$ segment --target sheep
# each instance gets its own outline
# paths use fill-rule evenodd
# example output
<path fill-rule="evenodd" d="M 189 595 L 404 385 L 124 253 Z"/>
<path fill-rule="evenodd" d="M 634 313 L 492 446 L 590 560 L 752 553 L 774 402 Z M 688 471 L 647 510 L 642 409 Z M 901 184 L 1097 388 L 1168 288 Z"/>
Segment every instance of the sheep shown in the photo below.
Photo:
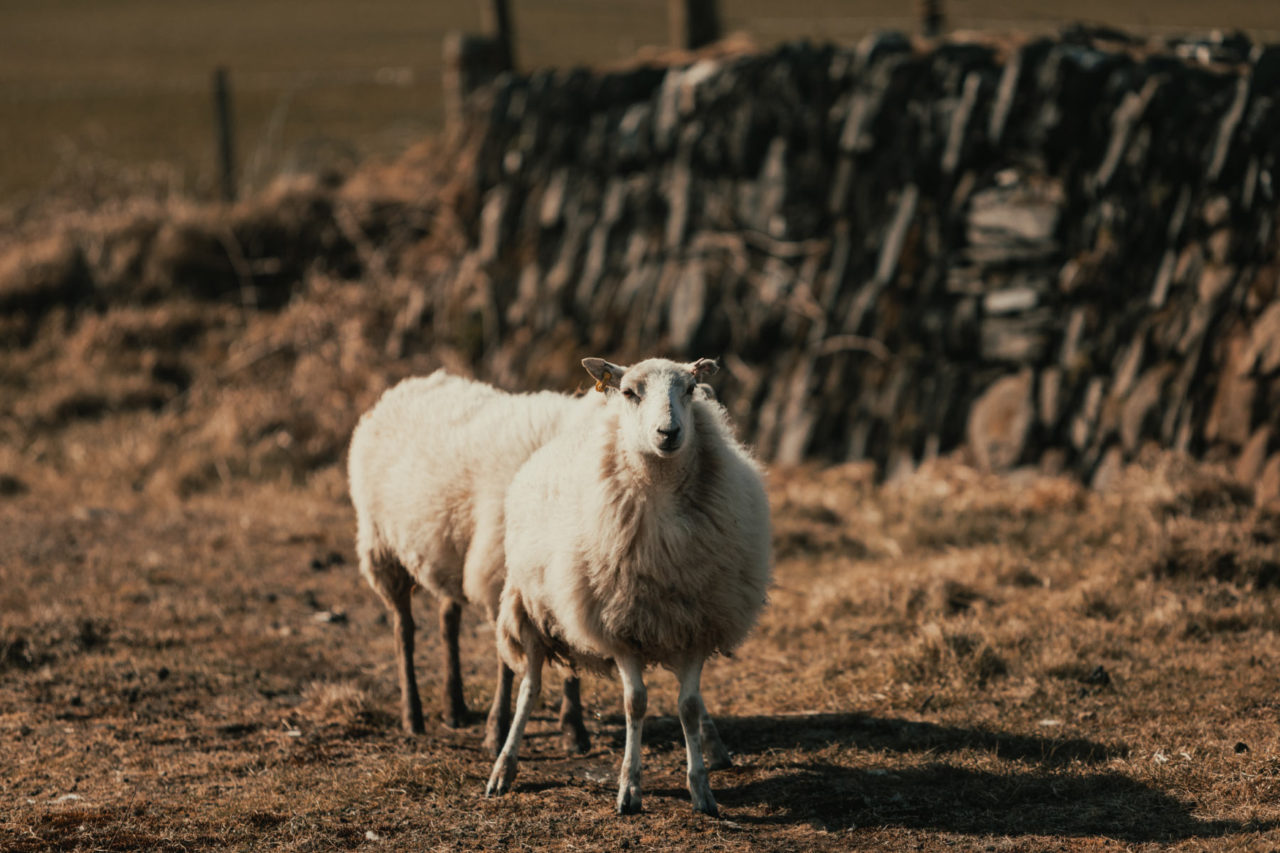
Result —
<path fill-rule="evenodd" d="M 462 605 L 468 601 L 479 603 L 491 621 L 495 618 L 505 575 L 503 501 L 507 485 L 522 463 L 559 429 L 601 405 L 597 400 L 554 393 L 508 394 L 488 385 L 436 371 L 430 377 L 406 379 L 387 392 L 361 419 L 352 436 L 349 458 L 350 491 L 357 518 L 357 548 L 361 572 L 392 613 L 404 730 L 419 734 L 425 730 L 413 663 L 414 629 L 410 592 L 419 584 L 437 596 L 445 654 L 444 715 L 448 726 L 461 727 L 468 716 L 461 683 L 458 637 Z M 513 673 L 499 658 L 498 685 L 486 725 L 485 747 L 496 755 L 508 724 Z M 566 750 L 583 752 L 589 748 L 589 737 L 582 721 L 577 675 L 567 677 L 560 719 Z"/>
<path fill-rule="evenodd" d="M 719 741 L 700 694 L 701 670 L 709 655 L 730 652 L 743 641 L 764 606 L 771 574 L 769 509 L 761 469 L 733 437 L 724 408 L 695 392 L 695 383 L 718 368 L 709 358 L 686 364 L 652 358 L 627 368 L 592 357 L 582 362 L 603 393 L 604 404 L 562 431 L 531 456 L 512 481 L 506 497 L 507 575 L 496 624 L 500 651 L 509 666 L 525 670 L 508 736 L 487 783 L 486 796 L 508 792 L 517 773 L 517 753 L 531 707 L 540 690 L 542 664 L 549 658 L 603 670 L 616 665 L 624 692 L 626 739 L 616 804 L 619 815 L 641 811 L 641 729 L 646 707 L 645 666 L 656 663 L 673 671 L 679 682 L 678 712 L 686 743 L 688 785 L 695 811 L 718 814 L 702 755 L 704 736 L 711 748 Z"/>

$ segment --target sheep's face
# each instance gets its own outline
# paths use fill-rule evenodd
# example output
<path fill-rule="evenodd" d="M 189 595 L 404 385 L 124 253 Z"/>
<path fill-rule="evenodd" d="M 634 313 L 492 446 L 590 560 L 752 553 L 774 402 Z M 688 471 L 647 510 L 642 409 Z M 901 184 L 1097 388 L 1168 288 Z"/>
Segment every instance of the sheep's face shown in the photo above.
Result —
<path fill-rule="evenodd" d="M 664 458 L 674 457 L 691 443 L 694 421 L 690 409 L 694 399 L 706 395 L 698 390 L 699 381 L 715 372 L 719 368 L 714 360 L 704 359 L 684 364 L 661 359 L 649 359 L 628 367 L 613 364 L 600 359 L 583 359 L 583 365 L 596 381 L 597 388 L 609 395 L 611 405 L 618 414 L 620 439 L 625 447 L 637 453 Z"/>

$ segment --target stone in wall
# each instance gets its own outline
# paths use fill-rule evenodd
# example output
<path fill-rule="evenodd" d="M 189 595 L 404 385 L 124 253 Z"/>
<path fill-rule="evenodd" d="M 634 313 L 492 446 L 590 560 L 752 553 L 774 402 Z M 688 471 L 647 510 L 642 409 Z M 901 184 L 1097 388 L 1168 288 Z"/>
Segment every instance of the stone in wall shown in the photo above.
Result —
<path fill-rule="evenodd" d="M 478 369 L 556 364 L 567 337 L 621 360 L 658 352 L 680 357 L 721 356 L 728 365 L 720 390 L 747 437 L 768 457 L 914 461 L 967 444 L 993 469 L 1052 457 L 1088 477 L 1105 460 L 1128 457 L 1149 441 L 1201 454 L 1240 457 L 1262 429 L 1280 430 L 1280 317 L 1276 282 L 1280 121 L 1280 50 L 1235 37 L 1146 42 L 1112 31 L 1073 28 L 1050 40 L 1009 37 L 923 44 L 892 34 L 872 36 L 853 49 L 794 43 L 765 54 L 704 57 L 686 67 L 611 72 L 561 71 L 502 77 L 473 104 L 471 121 L 482 138 L 474 195 L 480 215 L 463 269 L 481 270 L 499 309 Z M 1270 463 L 1254 460 L 1238 470 L 1257 480 Z M 539 377 L 494 376 L 514 386 Z"/>

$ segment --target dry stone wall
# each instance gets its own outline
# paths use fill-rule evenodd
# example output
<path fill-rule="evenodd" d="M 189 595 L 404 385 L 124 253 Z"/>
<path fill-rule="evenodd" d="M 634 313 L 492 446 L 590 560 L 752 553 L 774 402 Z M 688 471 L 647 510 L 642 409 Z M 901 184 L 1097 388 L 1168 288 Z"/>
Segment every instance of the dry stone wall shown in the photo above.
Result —
<path fill-rule="evenodd" d="M 590 353 L 622 360 L 652 353 L 720 356 L 727 369 L 721 394 L 762 454 L 778 461 L 874 459 L 889 473 L 960 446 L 992 469 L 1040 462 L 1091 475 L 1153 442 L 1231 461 L 1246 480 L 1280 475 L 1280 300 L 1277 296 L 1277 161 L 1280 151 L 1280 50 L 1231 36 L 1142 44 L 1120 33 L 1074 30 L 1055 38 L 923 45 L 894 34 L 875 35 L 853 49 L 791 44 L 768 54 L 703 59 L 685 67 L 604 72 L 552 71 L 501 77 L 471 103 L 475 184 L 460 204 L 469 228 L 467 254 L 437 297 L 436 323 L 467 326 L 480 370 L 512 385 L 524 384 L 529 365 Z"/>

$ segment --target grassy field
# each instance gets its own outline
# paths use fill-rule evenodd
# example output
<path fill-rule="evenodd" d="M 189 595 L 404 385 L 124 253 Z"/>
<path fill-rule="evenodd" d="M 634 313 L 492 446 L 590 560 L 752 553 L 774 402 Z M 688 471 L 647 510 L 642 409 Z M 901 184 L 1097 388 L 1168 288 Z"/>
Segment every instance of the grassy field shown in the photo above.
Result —
<path fill-rule="evenodd" d="M 1226 479 L 1171 457 L 1154 456 L 1102 494 L 1034 474 L 1000 480 L 945 462 L 892 486 L 874 486 L 863 467 L 773 472 L 777 584 L 758 630 L 734 658 L 710 663 L 704 689 L 736 765 L 712 775 L 722 819 L 690 813 L 672 679 L 652 673 L 645 743 L 645 814 L 615 818 L 612 794 L 623 743 L 618 683 L 590 677 L 583 686 L 593 747 L 586 757 L 563 756 L 550 709 L 535 714 L 515 790 L 501 800 L 482 797 L 491 761 L 480 748 L 481 726 L 449 731 L 438 722 L 438 650 L 428 602 L 419 601 L 419 670 L 430 721 L 426 736 L 410 739 L 399 730 L 391 635 L 381 606 L 352 565 L 351 516 L 338 469 L 320 471 L 305 490 L 241 486 L 181 503 L 51 480 L 4 500 L 0 531 L 0 847 L 9 851 L 255 849 L 467 849 L 950 850 L 1273 849 L 1280 843 L 1280 748 L 1274 673 L 1280 661 L 1279 517 L 1248 509 Z M 463 631 L 468 703 L 479 712 L 491 694 L 492 631 L 469 614 Z"/>
<path fill-rule="evenodd" d="M 241 0 L 174 4 L 151 0 L 11 0 L 0 12 L 0 205 L 24 203 L 37 193 L 74 192 L 92 196 L 146 184 L 155 192 L 211 196 L 215 185 L 210 73 L 222 63 L 232 71 L 242 184 L 254 188 L 276 174 L 397 152 L 441 123 L 441 40 L 449 29 L 478 30 L 481 22 L 477 5 L 384 0 L 354 4 L 333 0 Z M 953 0 L 944 5 L 954 28 L 1051 30 L 1072 20 L 1100 21 L 1153 33 L 1239 27 L 1271 40 L 1280 39 L 1280 19 L 1270 4 L 1243 0 L 1218 2 L 1127 0 L 1045 4 L 1024 0 Z M 660 0 L 519 0 L 513 3 L 519 64 L 526 68 L 614 62 L 666 39 L 665 11 Z M 762 45 L 798 38 L 852 41 L 877 28 L 913 29 L 916 5 L 886 0 L 850 4 L 828 0 L 796 0 L 783 11 L 761 0 L 721 0 L 726 28 L 747 32 Z"/>
<path fill-rule="evenodd" d="M 190 5 L 22 0 L 0 8 L 0 275 L 12 308 L 0 321 L 0 851 L 606 849 L 705 850 L 1273 850 L 1280 846 L 1280 510 L 1259 508 L 1223 471 L 1152 450 L 1100 491 L 1028 470 L 996 478 L 946 458 L 888 485 L 860 465 L 771 471 L 776 583 L 758 629 L 734 657 L 710 663 L 703 688 L 736 765 L 712 775 L 721 819 L 690 813 L 672 679 L 654 672 L 645 734 L 645 814 L 621 820 L 612 813 L 623 720 L 617 681 L 590 677 L 583 687 L 593 748 L 581 758 L 562 755 L 550 708 L 536 712 L 513 793 L 495 801 L 481 796 L 491 766 L 478 725 L 454 731 L 440 725 L 438 650 L 429 601 L 419 600 L 419 676 L 431 722 L 422 738 L 400 732 L 391 632 L 382 606 L 356 572 L 342 460 L 354 419 L 396 378 L 466 361 L 447 341 L 405 342 L 426 316 L 420 284 L 457 254 L 459 221 L 448 199 L 458 177 L 433 143 L 416 148 L 398 167 L 361 169 L 341 192 L 304 179 L 227 210 L 147 196 L 207 192 L 211 181 L 207 80 L 212 63 L 228 62 L 237 81 L 241 151 L 257 154 L 262 177 L 311 161 L 391 152 L 438 121 L 439 36 L 478 23 L 462 4 L 242 2 Z M 518 3 L 521 63 L 609 62 L 663 37 L 654 2 Z M 730 26 L 751 28 L 762 41 L 807 36 L 853 38 L 877 22 L 908 24 L 905 5 L 796 0 L 784 19 L 767 3 L 724 3 Z M 1145 28 L 1274 27 L 1261 3 L 1116 3 L 1072 6 L 1072 13 Z M 282 282 L 261 269 L 264 306 L 221 279 L 164 272 L 206 269 L 212 236 L 235 220 L 251 238 L 281 240 Z M 311 206 L 338 197 L 351 222 L 361 272 L 345 278 L 302 252 Z M 493 631 L 468 612 L 462 640 L 468 703 L 479 712 L 492 691 Z M 1019 19 L 1036 28 L 1057 25 L 1040 4 L 949 3 L 957 25 Z M 64 198 L 12 234 L 4 229 L 4 199 Z M 120 209 L 80 218 L 78 205 L 113 192 L 131 197 Z M 78 284 L 87 253 L 113 284 L 90 292 Z M 165 225 L 164 240 L 145 241 L 148 223 Z"/>
<path fill-rule="evenodd" d="M 513 792 L 499 801 L 481 796 L 490 768 L 479 725 L 452 731 L 438 723 L 440 674 L 430 601 L 419 600 L 419 676 L 431 722 L 422 738 L 400 733 L 391 631 L 382 606 L 356 572 L 341 459 L 355 419 L 397 377 L 461 362 L 446 344 L 402 352 L 389 345 L 415 295 L 410 281 L 374 271 L 354 280 L 308 274 L 279 308 L 258 309 L 232 292 L 110 288 L 88 301 L 43 282 L 63 299 L 34 321 L 0 314 L 12 344 L 0 364 L 0 851 L 605 849 L 914 850 L 1274 850 L 1280 843 L 1280 708 L 1274 681 L 1280 658 L 1280 511 L 1254 508 L 1250 494 L 1218 470 L 1154 452 L 1096 493 L 1073 481 L 1021 472 L 999 479 L 945 459 L 893 484 L 877 485 L 867 466 L 771 471 L 776 583 L 758 629 L 732 659 L 711 661 L 703 686 L 737 765 L 712 775 L 722 819 L 693 816 L 686 791 L 674 686 L 664 673 L 652 674 L 645 752 L 645 814 L 621 820 L 613 815 L 613 788 L 623 743 L 618 683 L 589 677 L 584 690 L 594 747 L 584 758 L 563 756 L 550 710 L 536 713 Z M 478 712 L 492 695 L 493 631 L 468 613 L 463 645 L 468 704 Z M 66 245 L 41 232 L 5 259 L 55 271 Z M 385 191 L 440 198 L 441 188 L 408 166 L 384 175 Z M 345 202 L 355 209 L 387 203 L 377 176 L 362 170 Z M 95 244 L 128 269 L 128 219 Z M 138 215 L 199 221 L 198 214 L 179 205 Z M 448 228 L 438 228 L 435 252 L 449 252 Z M 248 215 L 268 222 L 269 198 Z"/>

